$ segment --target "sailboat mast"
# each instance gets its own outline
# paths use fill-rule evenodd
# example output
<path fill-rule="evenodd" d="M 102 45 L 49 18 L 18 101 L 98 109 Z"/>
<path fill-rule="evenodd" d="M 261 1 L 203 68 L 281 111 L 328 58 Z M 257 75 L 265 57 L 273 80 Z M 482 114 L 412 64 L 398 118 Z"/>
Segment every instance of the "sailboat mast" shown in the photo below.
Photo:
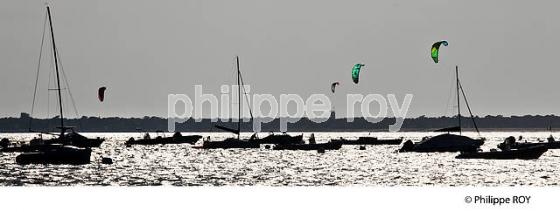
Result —
<path fill-rule="evenodd" d="M 460 85 L 458 71 L 458 66 L 456 66 L 456 81 L 457 103 L 457 112 L 458 112 L 457 116 L 458 120 L 459 131 L 460 135 L 462 131 L 461 126 L 461 120 L 460 103 Z"/>
<path fill-rule="evenodd" d="M 239 63 L 239 57 L 237 56 L 236 55 L 237 72 L 237 76 L 238 94 L 238 134 L 237 138 L 239 141 L 240 137 L 240 135 L 241 129 L 240 131 L 241 121 L 241 93 L 240 78 L 241 72 L 240 74 Z"/>
<path fill-rule="evenodd" d="M 64 134 L 64 125 L 63 108 L 61 92 L 60 83 L 59 69 L 58 62 L 58 58 L 55 41 L 53 27 L 51 15 L 50 8 L 51 7 L 47 6 L 47 10 L 50 28 L 52 41 L 54 58 L 56 74 L 57 85 L 57 89 L 59 105 L 60 116 L 60 120 L 61 138 Z"/>

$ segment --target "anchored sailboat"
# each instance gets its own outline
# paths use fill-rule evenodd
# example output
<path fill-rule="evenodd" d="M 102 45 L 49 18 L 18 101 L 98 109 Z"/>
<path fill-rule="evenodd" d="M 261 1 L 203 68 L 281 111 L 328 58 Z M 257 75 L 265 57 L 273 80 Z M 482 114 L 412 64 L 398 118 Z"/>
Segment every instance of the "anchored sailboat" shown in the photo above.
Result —
<path fill-rule="evenodd" d="M 260 148 L 260 144 L 256 140 L 258 139 L 256 133 L 252 135 L 250 139 L 243 140 L 240 136 L 241 128 L 241 120 L 242 122 L 241 114 L 242 98 L 241 94 L 242 88 L 245 95 L 244 85 L 241 73 L 239 66 L 239 57 L 236 57 L 237 76 L 238 96 L 238 116 L 237 129 L 234 129 L 218 125 L 214 126 L 217 128 L 225 131 L 230 132 L 236 135 L 236 137 L 231 137 L 226 139 L 222 141 L 211 141 L 207 140 L 202 142 L 202 146 L 199 146 L 195 148 L 210 149 L 218 149 L 241 148 Z M 253 119 L 252 112 L 250 112 L 251 116 L 251 120 Z"/>
<path fill-rule="evenodd" d="M 459 79 L 459 73 L 457 65 L 456 67 L 456 83 L 457 105 L 457 117 L 458 125 L 456 126 L 445 128 L 434 131 L 435 132 L 448 132 L 432 137 L 424 137 L 421 142 L 415 143 L 409 140 L 404 143 L 402 148 L 398 151 L 403 152 L 446 152 L 469 151 L 477 151 L 482 144 L 484 144 L 485 138 L 474 139 L 463 135 L 462 134 L 460 103 L 461 92 L 467 106 L 473 125 L 478 133 L 480 134 L 465 94 Z M 452 134 L 452 132 L 460 133 L 458 134 Z"/>
<path fill-rule="evenodd" d="M 39 164 L 85 164 L 90 162 L 91 148 L 89 147 L 98 147 L 105 140 L 100 138 L 92 139 L 88 138 L 79 134 L 71 127 L 65 126 L 64 117 L 59 68 L 61 66 L 55 40 L 52 17 L 50 7 L 47 5 L 47 15 L 51 38 L 56 80 L 56 89 L 57 93 L 60 124 L 57 128 L 61 131 L 57 134 L 50 134 L 57 136 L 56 138 L 44 140 L 41 136 L 32 140 L 30 146 L 20 146 L 19 149 L 12 149 L 12 151 L 25 151 L 16 157 L 17 163 L 22 164 L 38 163 Z M 33 100 L 35 103 L 35 95 Z"/>

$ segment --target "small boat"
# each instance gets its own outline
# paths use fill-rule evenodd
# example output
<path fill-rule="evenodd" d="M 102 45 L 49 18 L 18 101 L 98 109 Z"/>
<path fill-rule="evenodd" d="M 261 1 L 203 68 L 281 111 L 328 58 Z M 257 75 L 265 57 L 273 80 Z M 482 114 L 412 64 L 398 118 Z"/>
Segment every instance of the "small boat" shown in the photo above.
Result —
<path fill-rule="evenodd" d="M 307 144 L 282 144 L 276 145 L 271 149 L 276 150 L 337 150 L 341 148 L 342 147 L 342 143 L 336 142 L 330 142 L 326 143 L 317 143 L 311 144 L 313 143 Z"/>
<path fill-rule="evenodd" d="M 512 149 L 521 149 L 536 146 L 545 146 L 549 149 L 560 149 L 560 141 L 557 141 L 551 136 L 547 138 L 547 142 L 521 142 L 515 141 L 515 138 L 510 136 L 511 137 L 508 137 L 509 140 L 513 139 L 512 143 L 509 143 L 509 148 Z M 497 147 L 501 149 L 506 147 L 506 142 L 502 143 L 500 143 Z"/>
<path fill-rule="evenodd" d="M 342 147 L 342 143 L 338 142 L 316 143 L 314 134 L 311 134 L 310 138 L 309 139 L 309 143 L 305 144 L 306 143 L 296 144 L 278 144 L 276 145 L 271 149 L 276 150 L 316 150 L 320 151 L 329 150 L 337 150 L 341 148 Z"/>
<path fill-rule="evenodd" d="M 260 144 L 256 142 L 251 139 L 247 140 L 242 140 L 235 138 L 228 138 L 222 141 L 204 141 L 202 145 L 200 146 L 195 146 L 192 148 L 205 149 L 222 149 L 243 148 L 260 148 Z"/>
<path fill-rule="evenodd" d="M 97 137 L 96 139 L 88 138 L 74 131 L 72 127 L 70 127 L 65 128 L 70 130 L 71 131 L 67 133 L 65 132 L 63 136 L 54 139 L 46 140 L 45 143 L 50 144 L 55 144 L 70 145 L 78 147 L 86 148 L 99 147 L 106 140 L 102 138 Z"/>
<path fill-rule="evenodd" d="M 537 159 L 549 149 L 543 145 L 538 146 L 533 146 L 525 148 L 512 150 L 503 150 L 499 151 L 495 149 L 487 152 L 483 152 L 479 151 L 475 152 L 462 152 L 455 158 L 460 159 L 521 159 L 526 160 L 533 159 Z"/>
<path fill-rule="evenodd" d="M 16 157 L 16 163 L 21 165 L 32 164 L 71 164 L 75 165 L 88 164 L 90 163 L 91 152 L 91 148 L 81 148 L 73 146 L 55 145 L 50 145 L 48 149 L 32 152 L 26 152 L 21 154 Z"/>
<path fill-rule="evenodd" d="M 83 136 L 73 131 L 69 133 L 62 131 L 60 133 L 64 135 L 56 134 L 52 134 L 60 136 L 55 138 L 49 139 L 44 139 L 40 136 L 32 139 L 29 143 L 10 143 L 6 144 L 0 148 L 0 152 L 29 152 L 41 150 L 53 148 L 50 146 L 54 144 L 56 149 L 57 145 L 65 145 L 74 146 L 82 148 L 87 148 L 100 147 L 101 144 L 105 139 L 100 138 L 92 139 Z"/>
<path fill-rule="evenodd" d="M 133 138 L 131 138 L 127 141 L 125 143 L 126 146 L 137 145 L 155 145 L 176 144 L 193 144 L 195 143 L 203 137 L 199 135 L 195 135 L 183 136 L 180 132 L 176 132 L 172 137 L 168 137 L 156 136 L 158 137 L 152 139 L 147 132 L 144 136 L 144 138 L 136 140 Z"/>
<path fill-rule="evenodd" d="M 335 142 L 339 142 L 343 144 L 344 145 L 399 145 L 401 144 L 403 139 L 402 138 L 394 139 L 379 139 L 375 137 L 360 137 L 356 140 L 347 140 L 342 138 L 338 139 L 334 139 L 331 141 Z"/>

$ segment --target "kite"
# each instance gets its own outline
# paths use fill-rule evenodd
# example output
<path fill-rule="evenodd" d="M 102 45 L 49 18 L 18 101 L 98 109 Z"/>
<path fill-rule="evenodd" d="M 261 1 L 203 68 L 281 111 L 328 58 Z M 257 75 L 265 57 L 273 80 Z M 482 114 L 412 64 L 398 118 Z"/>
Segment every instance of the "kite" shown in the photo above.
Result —
<path fill-rule="evenodd" d="M 431 50 L 431 56 L 435 63 L 438 63 L 439 61 L 439 49 L 442 44 L 445 46 L 448 46 L 448 42 L 446 41 L 440 41 L 433 44 Z"/>
<path fill-rule="evenodd" d="M 359 77 L 360 71 L 363 66 L 365 66 L 365 64 L 355 64 L 352 69 L 352 76 L 353 82 L 357 84 L 359 81 Z"/>

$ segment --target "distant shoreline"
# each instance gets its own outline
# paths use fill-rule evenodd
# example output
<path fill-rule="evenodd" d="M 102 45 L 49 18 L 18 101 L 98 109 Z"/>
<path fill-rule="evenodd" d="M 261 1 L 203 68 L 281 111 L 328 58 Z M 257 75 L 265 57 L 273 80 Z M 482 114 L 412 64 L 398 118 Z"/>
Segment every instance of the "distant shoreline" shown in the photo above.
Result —
<path fill-rule="evenodd" d="M 150 131 L 167 131 L 168 120 L 160 117 L 128 118 L 110 117 L 106 118 L 90 117 L 83 117 L 79 119 L 69 119 L 65 120 L 66 125 L 75 126 L 77 131 L 86 132 L 127 132 Z M 560 131 L 560 116 L 549 115 L 545 116 L 539 115 L 528 115 L 524 116 L 513 116 L 509 117 L 497 116 L 474 117 L 480 131 L 488 132 L 493 131 L 499 132 L 504 131 Z M 363 118 L 354 118 L 354 122 L 347 122 L 347 119 L 337 119 L 332 117 L 319 122 L 304 118 L 294 123 L 288 123 L 287 132 L 388 132 L 389 126 L 395 124 L 395 118 L 386 118 L 377 123 L 372 123 Z M 0 118 L 0 133 L 17 132 L 29 132 L 29 122 L 33 131 L 56 131 L 60 118 L 42 119 L 33 119 L 23 112 L 20 117 Z M 457 125 L 457 117 L 422 117 L 404 119 L 400 132 L 428 132 L 438 129 Z M 194 120 L 190 118 L 184 122 L 175 124 L 176 131 L 185 132 L 222 132 L 213 126 L 218 125 L 233 128 L 237 127 L 237 122 L 231 121 L 213 121 L 209 119 Z M 261 132 L 278 132 L 280 128 L 280 119 L 268 119 L 268 123 L 262 123 Z M 469 118 L 463 117 L 462 126 L 464 131 L 475 131 L 473 123 Z M 252 122 L 241 122 L 241 132 L 252 132 Z"/>

